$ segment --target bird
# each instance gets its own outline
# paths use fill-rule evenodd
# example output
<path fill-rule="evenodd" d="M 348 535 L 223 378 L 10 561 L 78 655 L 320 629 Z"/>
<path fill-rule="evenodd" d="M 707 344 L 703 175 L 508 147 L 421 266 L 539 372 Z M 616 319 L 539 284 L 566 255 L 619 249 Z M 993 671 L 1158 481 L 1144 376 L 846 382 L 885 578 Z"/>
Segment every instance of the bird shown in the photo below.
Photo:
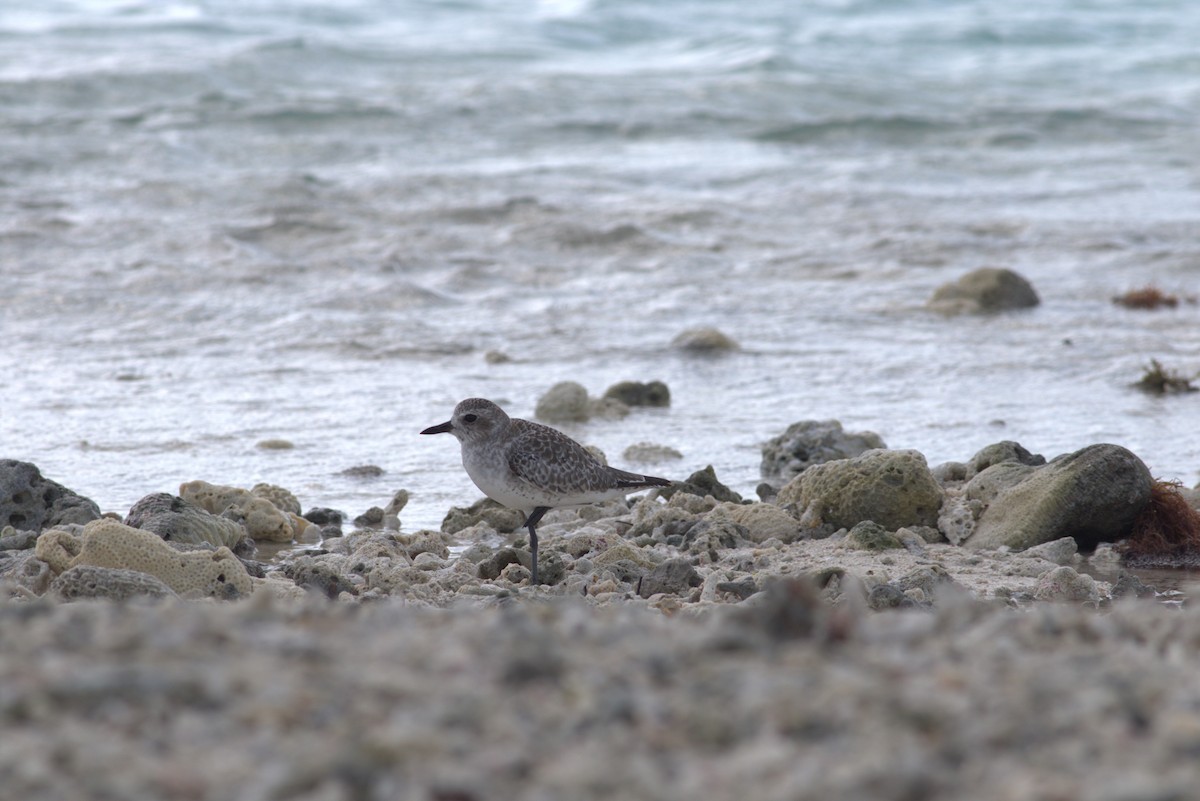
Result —
<path fill-rule="evenodd" d="M 627 472 L 603 464 L 577 442 L 554 428 L 519 418 L 512 418 L 494 402 L 481 398 L 469 398 L 457 403 L 449 421 L 423 429 L 422 435 L 450 433 L 460 442 L 463 465 L 469 477 L 486 496 L 503 505 L 523 512 L 526 518 L 522 526 L 528 529 L 532 562 L 531 585 L 538 585 L 538 541 L 535 527 L 551 508 L 579 506 L 614 499 L 640 490 L 672 485 L 668 479 Z"/>

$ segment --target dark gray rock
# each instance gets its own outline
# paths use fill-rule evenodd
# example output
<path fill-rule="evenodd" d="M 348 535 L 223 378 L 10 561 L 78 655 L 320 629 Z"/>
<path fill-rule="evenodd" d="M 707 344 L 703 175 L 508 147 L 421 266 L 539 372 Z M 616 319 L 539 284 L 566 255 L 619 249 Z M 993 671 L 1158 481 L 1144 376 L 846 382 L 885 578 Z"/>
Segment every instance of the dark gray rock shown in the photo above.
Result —
<path fill-rule="evenodd" d="M 26 530 L 22 531 L 16 531 L 9 528 L 10 533 L 0 536 L 0 551 L 16 550 L 25 550 L 35 547 L 39 532 Z"/>
<path fill-rule="evenodd" d="M 343 536 L 342 528 L 346 515 L 339 510 L 322 507 L 314 507 L 304 514 L 302 517 L 320 528 L 322 537 L 326 539 L 339 537 Z"/>
<path fill-rule="evenodd" d="M 632 381 L 623 381 L 609 387 L 605 392 L 603 397 L 616 399 L 628 406 L 668 407 L 670 403 L 670 390 L 664 382 L 655 380 L 647 383 Z"/>
<path fill-rule="evenodd" d="M 669 560 L 658 565 L 642 578 L 637 593 L 643 598 L 649 598 L 656 593 L 682 594 L 704 582 L 688 560 L 682 558 Z"/>
<path fill-rule="evenodd" d="M 733 581 L 726 581 L 717 583 L 716 588 L 718 592 L 730 593 L 743 600 L 753 595 L 759 591 L 757 583 L 749 577 Z"/>
<path fill-rule="evenodd" d="M 781 434 L 766 442 L 762 447 L 761 475 L 764 480 L 779 485 L 786 483 L 809 467 L 830 461 L 855 457 L 868 450 L 887 448 L 882 438 L 874 432 L 845 432 L 838 420 L 807 420 L 793 423 Z"/>
<path fill-rule="evenodd" d="M 867 596 L 868 607 L 874 610 L 917 607 L 920 605 L 897 587 L 891 584 L 884 583 L 872 587 Z"/>
<path fill-rule="evenodd" d="M 451 507 L 441 525 L 442 533 L 453 534 L 481 522 L 501 533 L 512 533 L 524 523 L 525 515 L 521 511 L 507 508 L 488 498 L 483 498 L 468 507 Z"/>
<path fill-rule="evenodd" d="M 498 578 L 503 570 L 510 564 L 521 564 L 521 560 L 513 547 L 505 547 L 499 549 L 488 558 L 478 563 L 477 570 L 478 577 L 485 580 L 494 580 Z"/>
<path fill-rule="evenodd" d="M 50 585 L 50 591 L 65 600 L 100 599 L 124 601 L 137 597 L 177 597 L 176 593 L 162 581 L 149 574 L 131 570 L 83 565 L 77 565 L 61 573 Z"/>
<path fill-rule="evenodd" d="M 299 586 L 318 593 L 330 599 L 337 599 L 343 591 L 354 595 L 358 595 L 358 587 L 346 577 L 311 557 L 298 557 L 283 567 L 283 574 Z"/>
<path fill-rule="evenodd" d="M 737 493 L 721 483 L 717 478 L 711 464 L 702 470 L 697 471 L 682 482 L 676 482 L 670 486 L 658 489 L 660 496 L 668 499 L 678 492 L 682 492 L 703 497 L 710 495 L 716 500 L 738 503 L 743 501 L 742 497 Z"/>
<path fill-rule="evenodd" d="M 49 479 L 44 478 L 37 467 L 31 463 L 8 459 L 0 459 L 0 528 L 11 525 L 16 529 L 38 531 L 64 524 L 85 524 L 100 517 L 99 507 L 92 501 Z"/>
<path fill-rule="evenodd" d="M 980 515 L 976 527 L 963 545 L 974 548 L 996 548 L 1004 545 L 1020 550 L 1068 536 L 1073 537 L 1081 548 L 1090 549 L 1102 542 L 1114 542 L 1128 536 L 1134 521 L 1150 501 L 1153 480 L 1145 464 L 1133 453 L 1118 445 L 1097 444 L 1057 458 L 1041 468 L 1022 467 L 1029 472 L 1022 480 L 998 491 Z M 972 480 L 972 484 L 989 473 L 1005 468 L 1007 463 L 993 466 Z"/>

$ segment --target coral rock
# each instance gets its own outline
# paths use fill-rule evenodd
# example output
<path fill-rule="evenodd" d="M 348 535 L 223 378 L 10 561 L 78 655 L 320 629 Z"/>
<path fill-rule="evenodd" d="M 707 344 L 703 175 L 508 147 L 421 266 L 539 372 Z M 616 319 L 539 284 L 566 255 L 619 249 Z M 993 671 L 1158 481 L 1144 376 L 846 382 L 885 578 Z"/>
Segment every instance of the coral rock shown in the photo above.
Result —
<path fill-rule="evenodd" d="M 291 542 L 296 534 L 290 518 L 270 501 L 256 496 L 244 489 L 210 484 L 203 481 L 194 481 L 181 485 L 179 494 L 182 498 L 197 504 L 212 514 L 224 516 L 242 523 L 252 539 L 276 542 Z"/>
<path fill-rule="evenodd" d="M 76 536 L 62 530 L 49 530 L 40 537 L 36 550 L 38 557 L 49 563 L 56 572 L 80 565 L 89 565 L 138 571 L 155 576 L 177 593 L 187 597 L 231 598 L 251 594 L 253 586 L 245 568 L 229 548 L 180 552 L 153 533 L 133 528 L 111 519 L 100 519 L 87 524 L 80 535 Z M 64 563 L 65 558 L 72 553 L 76 554 Z"/>

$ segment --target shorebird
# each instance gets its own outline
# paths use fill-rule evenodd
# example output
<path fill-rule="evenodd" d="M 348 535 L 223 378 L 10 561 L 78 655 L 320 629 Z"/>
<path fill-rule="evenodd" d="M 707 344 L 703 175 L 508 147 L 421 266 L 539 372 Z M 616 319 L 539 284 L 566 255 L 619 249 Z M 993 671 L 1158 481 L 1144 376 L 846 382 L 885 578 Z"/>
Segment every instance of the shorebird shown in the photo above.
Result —
<path fill-rule="evenodd" d="M 644 489 L 672 484 L 666 479 L 627 472 L 601 464 L 580 444 L 556 429 L 519 418 L 510 418 L 496 403 L 480 398 L 469 398 L 457 404 L 449 421 L 424 429 L 421 434 L 451 433 L 460 441 L 463 466 L 477 487 L 488 497 L 507 507 L 522 511 L 527 516 L 522 526 L 528 528 L 532 563 L 531 585 L 538 584 L 538 553 L 537 524 L 550 509 L 602 502 Z"/>

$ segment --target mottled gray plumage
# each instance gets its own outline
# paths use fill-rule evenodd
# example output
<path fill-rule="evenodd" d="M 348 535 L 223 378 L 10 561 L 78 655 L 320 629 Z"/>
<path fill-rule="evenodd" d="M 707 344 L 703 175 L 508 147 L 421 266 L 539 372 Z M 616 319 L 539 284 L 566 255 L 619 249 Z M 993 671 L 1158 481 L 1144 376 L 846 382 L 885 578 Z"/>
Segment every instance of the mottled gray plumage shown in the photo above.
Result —
<path fill-rule="evenodd" d="M 451 421 L 425 429 L 422 434 L 452 433 L 461 443 L 463 464 L 469 476 L 484 494 L 504 505 L 526 512 L 533 559 L 533 583 L 537 580 L 536 545 L 536 524 L 550 508 L 600 502 L 652 487 L 670 485 L 668 480 L 619 470 L 602 464 L 577 442 L 553 428 L 521 419 L 510 418 L 499 406 L 485 399 L 469 398 L 456 405 Z"/>

